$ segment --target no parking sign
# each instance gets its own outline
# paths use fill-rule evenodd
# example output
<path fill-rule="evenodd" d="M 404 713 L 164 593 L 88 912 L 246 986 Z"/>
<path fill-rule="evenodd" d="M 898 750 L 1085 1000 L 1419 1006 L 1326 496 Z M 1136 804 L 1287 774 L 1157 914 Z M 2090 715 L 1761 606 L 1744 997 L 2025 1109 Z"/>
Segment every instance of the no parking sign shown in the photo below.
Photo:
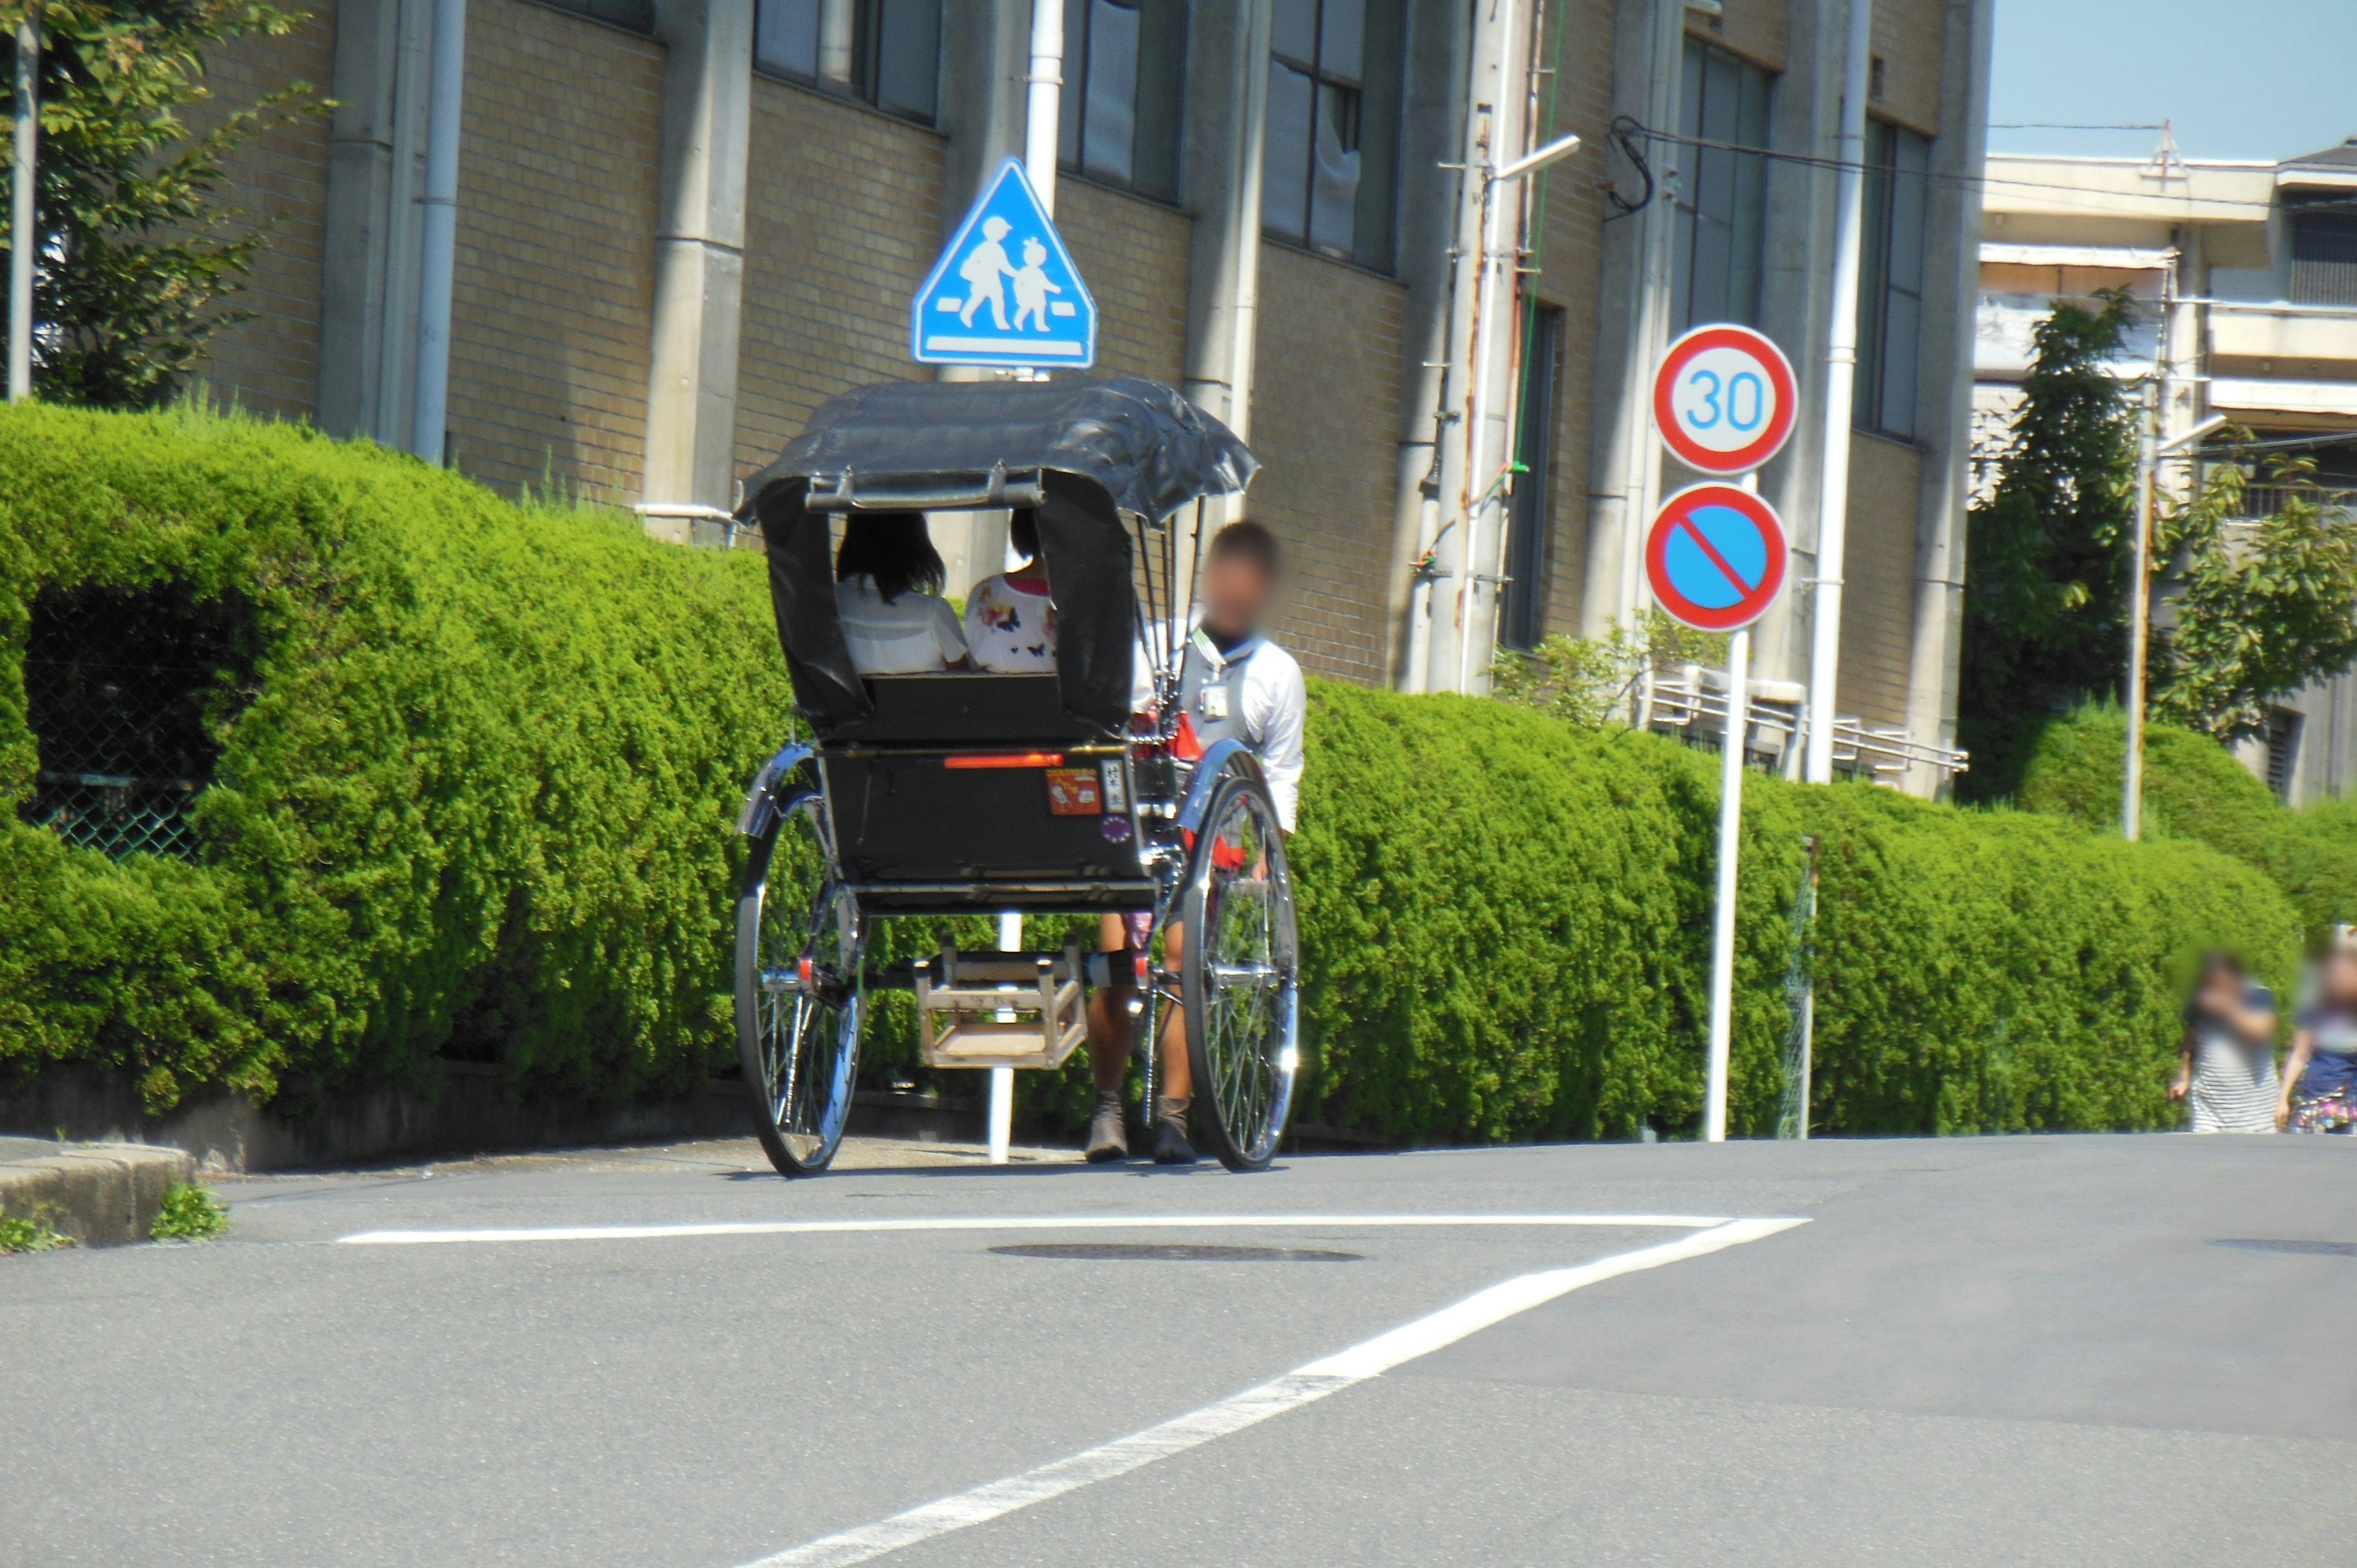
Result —
<path fill-rule="evenodd" d="M 1708 631 L 1727 631 L 1748 626 L 1765 612 L 1783 585 L 1789 547 L 1779 517 L 1766 502 L 1749 491 L 1721 483 L 1705 483 L 1684 489 L 1665 502 L 1648 534 L 1645 558 L 1650 585 L 1659 607 L 1681 622 Z"/>

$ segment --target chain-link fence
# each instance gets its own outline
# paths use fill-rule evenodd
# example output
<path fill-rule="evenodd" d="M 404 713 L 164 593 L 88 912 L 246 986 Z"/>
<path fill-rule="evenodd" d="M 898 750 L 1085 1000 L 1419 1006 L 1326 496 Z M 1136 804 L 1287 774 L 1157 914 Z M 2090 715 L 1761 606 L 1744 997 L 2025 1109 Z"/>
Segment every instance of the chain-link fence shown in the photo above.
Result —
<path fill-rule="evenodd" d="M 140 852 L 194 858 L 199 845 L 188 809 L 210 779 L 218 749 L 207 719 L 240 699 L 241 675 L 251 664 L 242 646 L 247 618 L 235 604 L 198 605 L 169 589 L 130 594 L 89 590 L 45 593 L 34 603 L 24 673 L 29 722 L 40 757 L 36 789 L 22 811 L 27 822 L 53 830 L 70 843 L 116 857 Z"/>

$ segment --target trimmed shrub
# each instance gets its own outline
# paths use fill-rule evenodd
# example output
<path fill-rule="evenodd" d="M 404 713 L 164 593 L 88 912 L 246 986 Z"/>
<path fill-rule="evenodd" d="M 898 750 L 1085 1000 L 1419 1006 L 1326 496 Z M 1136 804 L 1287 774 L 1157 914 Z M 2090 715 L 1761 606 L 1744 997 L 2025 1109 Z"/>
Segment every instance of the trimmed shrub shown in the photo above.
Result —
<path fill-rule="evenodd" d="M 619 515 L 518 507 L 413 459 L 283 426 L 188 413 L 106 416 L 27 404 L 0 415 L 0 1063 L 82 1060 L 135 1075 L 156 1111 L 201 1082 L 303 1099 L 353 1078 L 432 1086 L 442 1057 L 503 1061 L 513 1083 L 621 1095 L 683 1090 L 726 1059 L 730 901 L 739 854 L 730 821 L 747 779 L 784 732 L 790 700 L 758 560 L 666 548 Z M 208 717 L 220 754 L 194 812 L 200 850 L 194 864 L 137 854 L 116 863 L 16 820 L 40 768 L 21 680 L 27 628 L 41 595 L 169 595 L 243 618 L 252 671 L 217 682 Z"/>
<path fill-rule="evenodd" d="M 2147 729 L 2144 816 L 2147 837 L 2184 839 L 2202 843 L 2266 872 L 2290 897 L 2311 932 L 2333 923 L 2357 921 L 2357 800 L 2336 799 L 2296 811 L 2284 808 L 2267 788 L 2215 740 L 2192 730 L 2153 724 Z M 2018 800 L 2029 810 L 2070 818 L 2092 828 L 2118 831 L 2126 752 L 2126 714 L 2115 705 L 2089 706 L 2048 724 L 2035 739 Z"/>
<path fill-rule="evenodd" d="M 1641 1123 L 1682 1133 L 1700 1125 L 1718 758 L 1648 735 L 1582 730 L 1509 703 L 1397 695 L 1316 683 L 1302 831 L 1296 841 L 1315 1069 L 1304 1090 L 1308 1115 L 1422 1142 L 1629 1135 Z M 2164 1089 L 2174 1069 L 2182 989 L 2201 950 L 2229 945 L 2280 981 L 2297 961 L 2298 917 L 2265 876 L 2195 843 L 2126 844 L 2050 819 L 1933 806 L 1867 784 L 1808 789 L 1757 776 L 1748 780 L 1729 1124 L 1736 1133 L 1771 1132 L 1781 1096 L 1792 908 L 1805 869 L 1804 833 L 1820 842 L 1813 1126 L 1833 1133 L 1943 1133 L 2156 1127 L 2174 1123 Z"/>
<path fill-rule="evenodd" d="M 2177 1112 L 2165 1099 L 2181 1034 L 2179 1008 L 2201 951 L 2234 950 L 2272 983 L 2287 983 L 2298 959 L 2298 913 L 2265 875 L 2195 843 L 2132 843 L 2027 813 L 1953 810 L 1862 785 L 1798 791 L 1801 820 L 1822 839 L 1820 910 L 1815 935 L 1814 1124 L 1831 1133 L 1932 1133 L 2136 1129 L 2176 1125 Z"/>
<path fill-rule="evenodd" d="M 211 1082 L 303 1107 L 328 1088 L 364 1079 L 431 1089 L 443 1058 L 500 1061 L 511 1088 L 621 1096 L 673 1092 L 733 1062 L 728 1001 L 737 800 L 753 768 L 787 734 L 790 700 L 758 560 L 651 544 L 628 518 L 511 504 L 414 460 L 288 428 L 188 413 L 103 416 L 24 405 L 0 413 L 0 1065 L 82 1061 L 136 1076 L 157 1110 Z M 1506 703 L 1400 696 L 1313 682 L 1309 768 L 1296 855 L 1305 937 L 1306 1118 L 1426 1142 L 1621 1136 L 1699 1124 L 1717 761 L 1652 736 L 1581 729 Z M 1808 790 L 1758 778 L 1749 785 L 1730 1126 L 1769 1132 L 1781 1099 L 1804 834 L 1819 839 L 1815 1126 L 1860 1133 L 2163 1125 L 2180 978 L 2201 947 L 2231 941 L 2280 980 L 2297 951 L 2298 915 L 2268 878 L 2190 841 L 2133 846 L 2052 818 L 1935 807 L 1861 785 Z M 96 595 L 188 608 L 219 666 L 191 690 L 204 733 L 170 754 L 214 760 L 193 811 L 198 855 L 106 857 L 17 819 L 43 784 L 21 676 L 37 609 Z M 888 1008 L 867 1058 L 871 1082 L 909 1069 L 906 1007 Z M 1080 1063 L 1025 1088 L 1046 1116 L 1085 1105 Z M 928 940 L 911 921 L 887 939 L 904 952 Z"/>

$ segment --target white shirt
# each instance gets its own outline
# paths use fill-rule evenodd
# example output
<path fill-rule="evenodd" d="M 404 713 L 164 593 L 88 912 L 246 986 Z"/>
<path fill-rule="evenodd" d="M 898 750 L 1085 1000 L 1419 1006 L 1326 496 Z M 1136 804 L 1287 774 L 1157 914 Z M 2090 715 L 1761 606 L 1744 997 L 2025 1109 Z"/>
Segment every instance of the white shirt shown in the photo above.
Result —
<path fill-rule="evenodd" d="M 1244 658 L 1240 717 L 1243 738 L 1261 766 L 1282 829 L 1290 834 L 1296 829 L 1300 785 L 1305 769 L 1306 682 L 1297 660 L 1273 642 L 1263 639 Z M 1143 712 L 1154 703 L 1149 660 L 1141 647 L 1135 659 L 1133 709 Z"/>
<path fill-rule="evenodd" d="M 1013 673 L 1052 673 L 1057 670 L 1055 610 L 1050 596 L 1020 589 L 1003 573 L 977 582 L 968 596 L 964 623 L 965 641 L 978 670 Z"/>
<path fill-rule="evenodd" d="M 965 657 L 967 651 L 953 608 L 942 597 L 910 589 L 888 604 L 880 596 L 871 576 L 863 574 L 835 585 L 838 618 L 856 671 L 863 675 L 936 672 Z"/>

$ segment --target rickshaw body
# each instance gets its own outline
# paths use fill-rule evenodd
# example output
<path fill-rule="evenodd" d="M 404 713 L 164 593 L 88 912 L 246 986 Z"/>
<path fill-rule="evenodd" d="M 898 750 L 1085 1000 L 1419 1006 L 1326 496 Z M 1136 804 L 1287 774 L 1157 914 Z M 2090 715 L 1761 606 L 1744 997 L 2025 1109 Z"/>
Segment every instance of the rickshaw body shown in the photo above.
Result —
<path fill-rule="evenodd" d="M 1115 983 L 1129 996 L 1151 1106 L 1157 1040 L 1171 1007 L 1183 1007 L 1199 1132 L 1231 1169 L 1263 1168 L 1281 1140 L 1297 1067 L 1297 940 L 1282 832 L 1256 761 L 1232 741 L 1193 756 L 1178 711 L 1180 656 L 1210 499 L 1242 493 L 1256 465 L 1240 440 L 1158 382 L 1120 378 L 1047 382 L 887 383 L 831 401 L 780 460 L 748 482 L 745 520 L 763 532 L 778 628 L 806 736 L 782 746 L 753 780 L 737 827 L 751 843 L 739 900 L 735 1007 L 744 1072 L 763 1146 L 781 1173 L 813 1174 L 832 1160 L 850 1109 L 868 996 L 886 987 L 915 992 L 924 1058 L 933 1067 L 1058 1067 L 1082 1040 L 1087 992 Z M 1031 510 L 1059 623 L 1055 673 L 860 675 L 835 613 L 833 560 L 837 531 L 865 510 Z M 877 920 L 978 914 L 1146 916 L 1149 938 L 1120 951 L 957 952 L 879 966 L 867 954 Z M 1183 960 L 1174 971 L 1158 961 L 1164 930 L 1184 929 Z"/>

